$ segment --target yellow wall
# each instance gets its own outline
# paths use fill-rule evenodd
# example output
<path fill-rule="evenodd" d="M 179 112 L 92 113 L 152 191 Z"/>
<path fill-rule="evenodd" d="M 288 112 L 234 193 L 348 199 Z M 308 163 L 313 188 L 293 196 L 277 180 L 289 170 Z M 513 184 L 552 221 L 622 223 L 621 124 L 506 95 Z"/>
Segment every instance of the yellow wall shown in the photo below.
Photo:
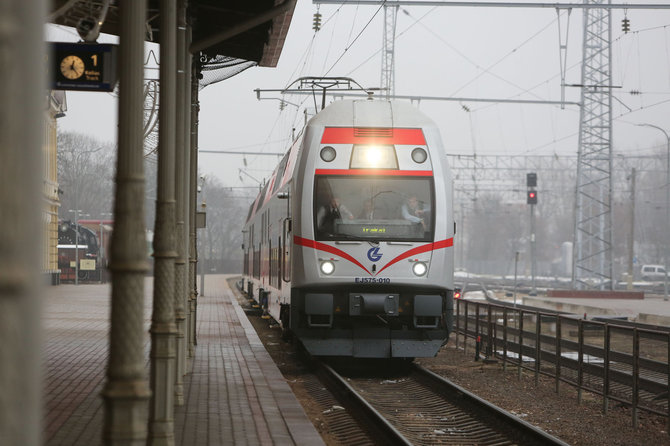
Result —
<path fill-rule="evenodd" d="M 59 272 L 58 265 L 58 209 L 60 205 L 58 192 L 57 161 L 57 133 L 56 114 L 65 110 L 65 92 L 50 92 L 48 99 L 49 105 L 45 114 L 45 121 L 43 143 L 43 231 L 42 238 L 44 247 L 42 254 L 41 270 L 45 275 L 49 276 L 52 284 L 56 284 Z"/>

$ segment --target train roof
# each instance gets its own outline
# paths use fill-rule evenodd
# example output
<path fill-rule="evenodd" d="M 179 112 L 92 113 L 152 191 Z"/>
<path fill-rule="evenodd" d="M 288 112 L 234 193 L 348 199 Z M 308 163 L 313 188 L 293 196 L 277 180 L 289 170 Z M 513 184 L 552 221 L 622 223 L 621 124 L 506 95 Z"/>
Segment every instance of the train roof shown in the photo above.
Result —
<path fill-rule="evenodd" d="M 308 125 L 314 125 L 335 126 L 389 128 L 398 127 L 402 128 L 435 127 L 435 122 L 413 105 L 405 101 L 396 101 L 361 99 L 359 100 L 345 100 L 335 101 L 321 111 L 309 121 Z"/>

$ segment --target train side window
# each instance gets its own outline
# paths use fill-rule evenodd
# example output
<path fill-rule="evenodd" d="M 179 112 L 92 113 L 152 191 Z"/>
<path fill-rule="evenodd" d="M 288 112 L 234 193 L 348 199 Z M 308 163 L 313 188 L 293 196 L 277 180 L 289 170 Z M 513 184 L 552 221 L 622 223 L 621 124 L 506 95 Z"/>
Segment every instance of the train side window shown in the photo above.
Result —
<path fill-rule="evenodd" d="M 292 242 L 292 223 L 290 218 L 286 218 L 283 222 L 283 241 L 282 248 L 283 248 L 281 265 L 283 272 L 282 276 L 285 282 L 291 282 L 291 251 L 293 243 Z"/>
<path fill-rule="evenodd" d="M 283 158 L 281 162 L 278 167 L 277 172 L 275 183 L 272 191 L 271 192 L 273 193 L 279 188 L 280 184 L 285 172 L 287 163 L 288 161 L 289 153 L 287 153 Z"/>

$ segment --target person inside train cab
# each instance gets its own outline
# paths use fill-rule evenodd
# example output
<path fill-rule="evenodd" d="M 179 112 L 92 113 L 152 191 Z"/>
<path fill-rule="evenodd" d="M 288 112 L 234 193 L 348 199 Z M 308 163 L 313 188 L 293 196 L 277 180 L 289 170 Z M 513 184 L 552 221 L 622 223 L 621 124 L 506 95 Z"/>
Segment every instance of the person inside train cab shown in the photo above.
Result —
<path fill-rule="evenodd" d="M 354 216 L 344 204 L 343 205 L 338 197 L 332 197 L 327 205 L 320 208 L 317 215 L 318 228 L 322 231 L 333 233 L 335 232 L 335 222 L 338 220 L 342 220 L 346 219 L 350 220 L 354 219 Z"/>
<path fill-rule="evenodd" d="M 429 210 L 424 206 L 422 201 L 418 200 L 417 195 L 410 195 L 406 201 L 402 206 L 401 210 L 403 218 L 413 223 L 421 223 L 424 231 L 426 230 L 426 222 L 425 222 L 429 215 Z"/>

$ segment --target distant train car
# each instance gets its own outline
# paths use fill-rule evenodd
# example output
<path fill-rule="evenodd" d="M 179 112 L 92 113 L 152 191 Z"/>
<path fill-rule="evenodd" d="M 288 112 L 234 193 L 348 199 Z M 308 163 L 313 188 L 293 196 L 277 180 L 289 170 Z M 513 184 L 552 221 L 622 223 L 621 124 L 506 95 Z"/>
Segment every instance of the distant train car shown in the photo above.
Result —
<path fill-rule="evenodd" d="M 61 221 L 59 224 L 58 241 L 58 261 L 60 272 L 60 282 L 75 281 L 75 267 L 77 257 L 80 264 L 78 280 L 98 279 L 99 275 L 98 266 L 98 257 L 99 251 L 96 233 L 87 227 L 81 225 L 76 225 L 70 221 Z M 79 234 L 75 233 L 78 229 Z"/>
<path fill-rule="evenodd" d="M 288 331 L 297 337 L 311 354 L 318 356 L 344 356 L 378 358 L 433 357 L 447 340 L 452 327 L 454 282 L 453 277 L 453 244 L 454 230 L 452 178 L 438 129 L 432 121 L 408 103 L 371 100 L 343 100 L 331 104 L 310 120 L 250 207 L 244 230 L 244 285 L 248 294 Z"/>

